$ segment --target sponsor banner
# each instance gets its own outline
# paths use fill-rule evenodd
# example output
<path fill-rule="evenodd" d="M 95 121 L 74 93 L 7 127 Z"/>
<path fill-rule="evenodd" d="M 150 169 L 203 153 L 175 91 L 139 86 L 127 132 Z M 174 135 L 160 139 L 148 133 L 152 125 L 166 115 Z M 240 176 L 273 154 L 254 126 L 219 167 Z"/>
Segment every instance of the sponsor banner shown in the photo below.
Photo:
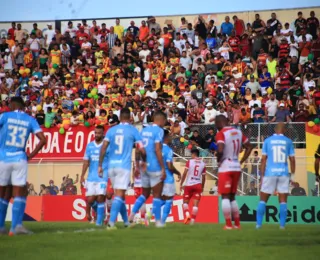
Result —
<path fill-rule="evenodd" d="M 42 197 L 40 196 L 28 196 L 27 199 L 26 207 L 23 219 L 25 221 L 41 221 L 42 213 Z M 12 212 L 13 198 L 10 202 L 7 210 L 6 221 L 12 221 Z"/>
<path fill-rule="evenodd" d="M 70 158 L 75 158 L 82 159 L 86 148 L 86 145 L 94 139 L 94 127 L 77 126 L 75 127 L 70 127 L 64 134 L 60 134 L 58 127 L 48 128 L 43 128 L 44 134 L 48 142 L 34 159 L 35 160 L 39 159 L 52 160 L 63 159 L 68 158 L 70 161 Z M 26 149 L 28 154 L 37 146 L 38 140 L 36 136 L 32 135 L 28 140 Z"/>
<path fill-rule="evenodd" d="M 43 196 L 43 221 L 87 221 L 86 216 L 86 201 L 84 197 L 80 196 Z M 199 205 L 199 210 L 196 221 L 202 223 L 218 223 L 218 196 L 203 196 Z M 183 202 L 182 197 L 178 196 L 174 200 L 172 209 L 168 218 L 166 222 L 183 222 L 184 218 L 183 209 Z M 128 215 L 130 213 L 135 201 L 136 200 L 134 196 L 128 196 L 126 199 L 126 204 L 128 211 Z M 147 211 L 150 211 L 152 207 L 152 198 L 149 198 L 146 203 Z M 122 221 L 120 214 L 118 217 L 118 221 Z"/>
<path fill-rule="evenodd" d="M 320 202 L 318 197 L 309 197 L 289 196 L 288 199 L 288 204 L 287 224 L 320 224 Z M 257 206 L 260 200 L 259 196 L 240 196 L 235 199 L 237 200 L 240 212 L 240 222 L 256 222 L 256 212 Z M 267 203 L 265 216 L 264 223 L 279 223 L 279 206 L 278 197 L 272 195 Z M 220 223 L 224 223 L 224 218 L 222 210 L 220 210 L 219 217 Z M 219 207 L 221 207 L 221 198 L 220 200 Z"/>

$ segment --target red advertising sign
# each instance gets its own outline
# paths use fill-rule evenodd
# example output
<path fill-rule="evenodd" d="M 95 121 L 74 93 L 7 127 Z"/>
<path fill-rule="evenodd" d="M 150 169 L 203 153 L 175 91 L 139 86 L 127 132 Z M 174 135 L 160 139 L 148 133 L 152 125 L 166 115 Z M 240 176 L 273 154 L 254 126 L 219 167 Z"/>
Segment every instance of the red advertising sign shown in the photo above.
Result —
<path fill-rule="evenodd" d="M 80 196 L 44 196 L 42 204 L 43 213 L 42 220 L 45 221 L 86 221 L 86 202 L 84 197 Z M 217 196 L 203 196 L 199 205 L 199 210 L 196 221 L 200 223 L 219 223 L 218 215 L 219 217 L 218 210 L 219 202 Z M 181 222 L 184 220 L 183 207 L 183 202 L 182 197 L 178 196 L 174 198 L 172 210 L 167 220 L 169 222 Z M 128 196 L 126 199 L 126 203 L 129 214 L 135 202 L 135 196 Z M 152 198 L 148 198 L 146 205 L 147 211 L 150 211 L 152 204 Z M 118 221 L 122 221 L 120 214 L 118 217 Z"/>
<path fill-rule="evenodd" d="M 94 139 L 94 127 L 77 126 L 75 127 L 71 127 L 63 134 L 59 134 L 59 129 L 55 127 L 51 128 L 43 128 L 44 134 L 47 140 L 47 143 L 40 152 L 34 159 L 43 159 L 52 161 L 57 160 L 66 159 L 70 160 L 70 158 L 78 159 L 82 159 L 86 148 L 86 145 Z M 28 153 L 34 149 L 37 144 L 38 140 L 36 136 L 32 135 L 28 140 L 26 149 Z"/>

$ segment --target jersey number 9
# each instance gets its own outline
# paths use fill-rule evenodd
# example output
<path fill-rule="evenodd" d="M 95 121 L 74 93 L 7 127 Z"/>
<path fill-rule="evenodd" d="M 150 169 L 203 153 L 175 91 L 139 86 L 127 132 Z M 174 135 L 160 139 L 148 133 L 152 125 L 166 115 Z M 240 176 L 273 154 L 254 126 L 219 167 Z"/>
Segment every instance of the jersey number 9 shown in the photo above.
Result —
<path fill-rule="evenodd" d="M 124 136 L 122 135 L 116 135 L 115 138 L 115 143 L 118 147 L 119 148 L 115 150 L 115 154 L 122 154 L 123 152 Z"/>

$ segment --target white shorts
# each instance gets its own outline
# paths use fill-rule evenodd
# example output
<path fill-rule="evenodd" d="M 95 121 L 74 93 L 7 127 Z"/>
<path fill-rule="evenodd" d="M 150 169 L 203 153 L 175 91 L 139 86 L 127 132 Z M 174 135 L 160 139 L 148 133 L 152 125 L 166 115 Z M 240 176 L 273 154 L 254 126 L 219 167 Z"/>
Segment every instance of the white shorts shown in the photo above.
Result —
<path fill-rule="evenodd" d="M 5 186 L 9 185 L 18 186 L 25 186 L 27 181 L 28 171 L 28 166 L 27 161 L 21 161 L 19 162 L 14 162 L 10 163 L 0 162 L 0 186 Z"/>
<path fill-rule="evenodd" d="M 276 191 L 281 194 L 284 194 L 289 193 L 289 187 L 290 177 L 288 176 L 272 176 L 268 177 L 263 177 L 261 188 L 261 192 L 269 194 L 271 194 L 271 195 Z"/>
<path fill-rule="evenodd" d="M 174 183 L 164 183 L 162 194 L 163 196 L 172 197 L 174 196 L 176 192 L 176 188 Z"/>
<path fill-rule="evenodd" d="M 106 195 L 106 192 L 107 182 L 92 182 L 88 181 L 85 183 L 86 193 L 86 197 L 91 196 Z"/>
<path fill-rule="evenodd" d="M 157 184 L 161 182 L 161 171 L 157 172 L 145 172 L 141 174 L 142 187 L 144 188 L 148 188 L 156 186 Z"/>
<path fill-rule="evenodd" d="M 126 190 L 127 190 L 130 183 L 130 170 L 123 169 L 121 168 L 109 168 L 108 173 L 108 177 L 110 178 L 113 189 Z"/>

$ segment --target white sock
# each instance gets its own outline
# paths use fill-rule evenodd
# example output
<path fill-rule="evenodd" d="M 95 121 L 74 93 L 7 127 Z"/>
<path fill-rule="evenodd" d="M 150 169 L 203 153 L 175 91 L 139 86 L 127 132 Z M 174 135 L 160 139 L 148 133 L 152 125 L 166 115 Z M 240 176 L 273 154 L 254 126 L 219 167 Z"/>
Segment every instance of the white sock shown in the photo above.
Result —
<path fill-rule="evenodd" d="M 190 216 L 189 209 L 189 205 L 185 203 L 183 205 L 183 209 L 187 218 L 188 217 Z"/>
<path fill-rule="evenodd" d="M 231 204 L 229 199 L 222 199 L 221 206 L 222 204 L 222 209 L 225 219 L 231 219 Z"/>

